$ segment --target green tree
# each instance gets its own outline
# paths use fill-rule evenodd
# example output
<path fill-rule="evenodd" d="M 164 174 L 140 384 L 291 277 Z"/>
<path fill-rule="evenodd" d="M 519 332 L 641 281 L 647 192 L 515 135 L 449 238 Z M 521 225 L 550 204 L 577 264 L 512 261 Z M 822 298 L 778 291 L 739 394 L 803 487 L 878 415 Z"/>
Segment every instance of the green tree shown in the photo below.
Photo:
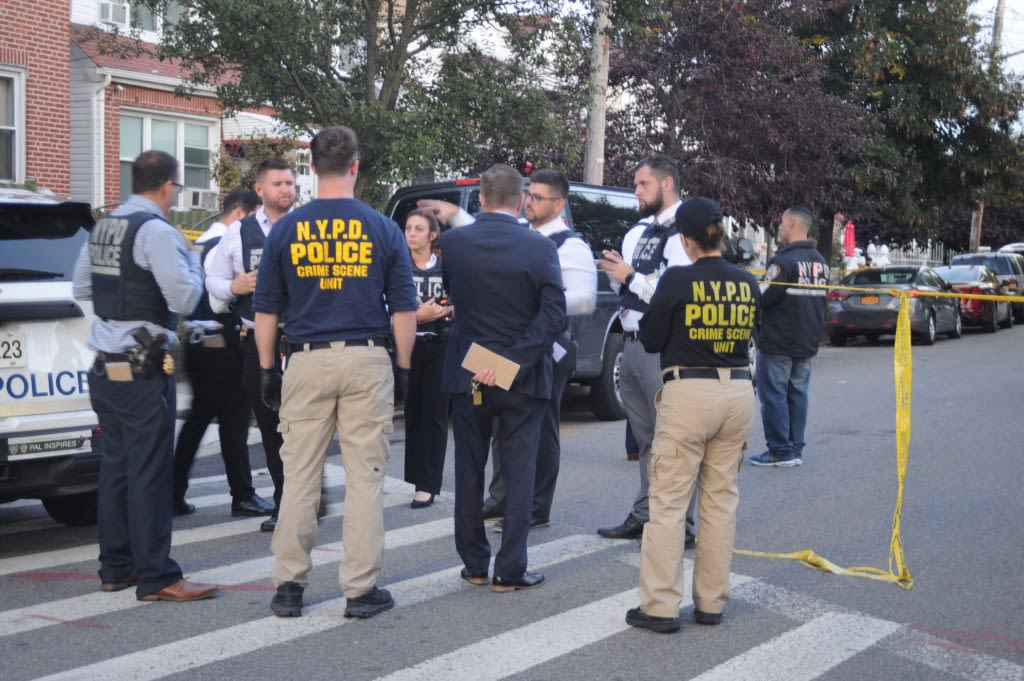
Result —
<path fill-rule="evenodd" d="M 193 84 L 212 84 L 229 110 L 271 106 L 282 121 L 296 129 L 310 131 L 327 124 L 349 124 L 362 139 L 361 190 L 366 200 L 382 202 L 385 183 L 406 181 L 435 169 L 457 171 L 522 154 L 547 152 L 572 159 L 579 108 L 559 103 L 573 98 L 550 95 L 574 91 L 575 74 L 559 65 L 572 62 L 568 54 L 586 48 L 578 43 L 572 18 L 560 18 L 552 0 L 264 0 L 177 0 L 185 8 L 172 30 L 165 30 L 160 54 L 180 60 Z M 481 35 L 493 43 L 500 34 L 505 44 L 488 57 L 473 49 Z M 139 0 L 161 12 L 167 0 Z M 527 110 L 537 123 L 517 128 Z"/>
<path fill-rule="evenodd" d="M 829 64 L 826 90 L 862 107 L 882 124 L 885 138 L 875 148 L 876 165 L 855 168 L 856 192 L 865 199 L 857 210 L 849 211 L 857 221 L 859 235 L 904 241 L 912 237 L 938 237 L 950 243 L 961 240 L 942 233 L 940 216 L 963 213 L 980 199 L 1005 201 L 1018 183 L 1022 168 L 1021 137 L 1012 130 L 1024 104 L 1024 88 L 997 68 L 991 69 L 975 18 L 968 13 L 968 0 L 911 0 L 895 3 L 888 0 L 837 0 L 814 23 L 799 27 L 806 43 L 819 50 Z M 961 226 L 965 243 L 970 221 Z"/>

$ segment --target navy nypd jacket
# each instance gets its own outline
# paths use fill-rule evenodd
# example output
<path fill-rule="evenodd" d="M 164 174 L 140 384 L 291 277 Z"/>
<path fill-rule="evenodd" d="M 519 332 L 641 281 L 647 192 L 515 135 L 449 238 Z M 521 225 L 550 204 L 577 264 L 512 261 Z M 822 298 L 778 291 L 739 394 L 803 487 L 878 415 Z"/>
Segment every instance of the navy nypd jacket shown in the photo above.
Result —
<path fill-rule="evenodd" d="M 826 289 L 784 287 L 777 283 L 829 284 L 829 266 L 810 240 L 789 243 L 774 256 L 768 265 L 763 282 L 775 282 L 765 287 L 762 294 L 762 316 L 758 345 L 760 351 L 797 358 L 806 358 L 816 355 L 823 333 Z"/>

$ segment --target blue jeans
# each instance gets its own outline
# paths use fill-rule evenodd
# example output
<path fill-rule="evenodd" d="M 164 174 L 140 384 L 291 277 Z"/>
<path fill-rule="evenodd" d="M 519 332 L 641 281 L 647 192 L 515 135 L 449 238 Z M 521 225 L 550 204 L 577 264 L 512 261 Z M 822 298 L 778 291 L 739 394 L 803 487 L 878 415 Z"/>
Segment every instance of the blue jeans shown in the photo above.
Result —
<path fill-rule="evenodd" d="M 760 400 L 764 434 L 769 451 L 776 457 L 787 458 L 791 457 L 802 458 L 808 408 L 808 389 L 810 380 L 812 358 L 795 358 L 783 355 L 771 354 L 759 351 L 757 365 L 757 389 Z"/>

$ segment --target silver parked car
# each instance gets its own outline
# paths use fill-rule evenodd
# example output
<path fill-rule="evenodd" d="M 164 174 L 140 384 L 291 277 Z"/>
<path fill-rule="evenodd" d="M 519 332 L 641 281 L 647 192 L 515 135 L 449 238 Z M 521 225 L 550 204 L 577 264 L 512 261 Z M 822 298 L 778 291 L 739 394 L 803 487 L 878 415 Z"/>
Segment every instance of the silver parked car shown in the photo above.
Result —
<path fill-rule="evenodd" d="M 826 326 L 832 346 L 844 346 L 849 337 L 862 336 L 873 343 L 883 334 L 895 334 L 900 297 L 890 295 L 889 290 L 907 291 L 910 298 L 911 329 L 915 339 L 925 345 L 933 344 L 938 334 L 946 334 L 951 338 L 959 338 L 963 332 L 957 299 L 951 298 L 919 295 L 928 292 L 948 292 L 948 285 L 931 268 L 924 266 L 885 266 L 857 270 L 842 279 L 839 285 L 870 289 L 870 293 L 832 290 L 827 294 Z"/>

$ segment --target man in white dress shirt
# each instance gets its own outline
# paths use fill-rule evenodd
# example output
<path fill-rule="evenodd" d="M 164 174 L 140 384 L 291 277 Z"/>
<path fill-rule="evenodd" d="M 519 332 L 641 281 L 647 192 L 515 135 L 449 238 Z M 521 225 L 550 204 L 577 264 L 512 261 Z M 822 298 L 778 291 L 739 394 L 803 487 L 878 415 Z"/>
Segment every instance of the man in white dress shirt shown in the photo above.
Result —
<path fill-rule="evenodd" d="M 257 168 L 254 189 L 263 203 L 262 207 L 227 230 L 215 252 L 210 256 L 205 283 L 214 312 L 222 313 L 233 311 L 240 317 L 243 328 L 241 342 L 244 359 L 243 375 L 246 393 L 260 429 L 268 469 L 274 484 L 274 514 L 260 525 L 261 531 L 273 531 L 277 523 L 277 515 L 283 490 L 283 468 L 280 456 L 282 436 L 278 431 L 278 414 L 263 403 L 260 391 L 260 369 L 253 331 L 254 327 L 253 294 L 264 243 L 275 222 L 289 211 L 296 198 L 294 173 L 285 158 L 275 157 L 261 162 Z"/>

